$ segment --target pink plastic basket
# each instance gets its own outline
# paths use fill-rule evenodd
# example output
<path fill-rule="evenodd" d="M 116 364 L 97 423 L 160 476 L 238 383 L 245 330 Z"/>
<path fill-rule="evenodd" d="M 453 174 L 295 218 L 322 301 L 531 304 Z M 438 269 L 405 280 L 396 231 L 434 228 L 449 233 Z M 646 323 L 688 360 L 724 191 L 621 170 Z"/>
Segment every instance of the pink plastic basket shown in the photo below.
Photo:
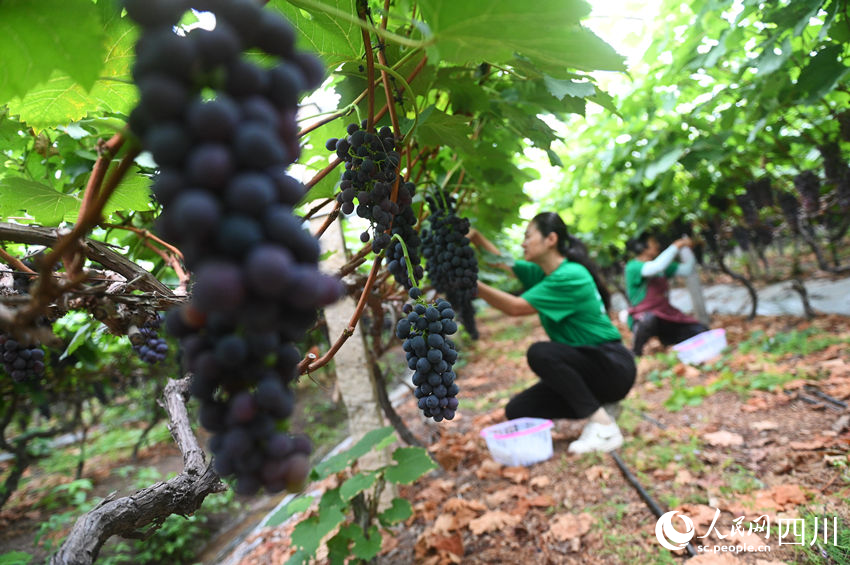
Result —
<path fill-rule="evenodd" d="M 553 454 L 553 447 L 551 435 L 552 421 L 547 419 L 531 418 L 520 418 L 489 426 L 481 430 L 480 434 L 485 440 L 492 457 L 499 463 L 510 466 L 527 466 L 550 458 Z"/>
<path fill-rule="evenodd" d="M 725 334 L 725 330 L 721 328 L 703 332 L 691 338 L 673 346 L 673 350 L 677 353 L 678 357 L 683 363 L 698 364 L 708 360 L 720 354 L 727 345 Z"/>

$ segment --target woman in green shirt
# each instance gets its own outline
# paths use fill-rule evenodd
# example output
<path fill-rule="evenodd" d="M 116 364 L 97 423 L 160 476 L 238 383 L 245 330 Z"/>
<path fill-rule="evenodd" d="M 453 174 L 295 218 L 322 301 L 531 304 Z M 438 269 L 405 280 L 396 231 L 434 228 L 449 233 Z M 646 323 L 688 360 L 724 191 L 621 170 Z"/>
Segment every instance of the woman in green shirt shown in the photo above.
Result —
<path fill-rule="evenodd" d="M 518 297 L 478 281 L 478 296 L 494 307 L 511 316 L 538 314 L 542 325 L 551 341 L 534 343 L 527 351 L 529 367 L 540 377 L 540 381 L 511 399 L 505 409 L 508 420 L 522 417 L 590 419 L 579 438 L 568 447 L 571 452 L 609 451 L 618 448 L 624 440 L 615 421 L 602 406 L 625 398 L 634 383 L 636 368 L 633 355 L 622 343 L 620 334 L 607 315 L 610 295 L 592 262 L 568 236 L 566 226 L 557 213 L 545 212 L 534 217 L 527 227 L 523 244 L 524 260 L 504 268 L 518 277 L 526 290 Z M 473 229 L 468 237 L 478 247 L 499 255 L 499 250 L 478 232 Z"/>

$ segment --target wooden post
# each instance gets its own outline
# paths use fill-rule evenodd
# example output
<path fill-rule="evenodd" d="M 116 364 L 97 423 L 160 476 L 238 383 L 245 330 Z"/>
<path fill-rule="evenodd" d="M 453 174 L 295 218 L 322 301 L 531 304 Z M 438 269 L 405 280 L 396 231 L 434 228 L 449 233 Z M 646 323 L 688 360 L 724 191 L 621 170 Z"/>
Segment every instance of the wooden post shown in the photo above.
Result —
<path fill-rule="evenodd" d="M 710 322 L 710 318 L 708 313 L 703 294 L 702 287 L 699 277 L 698 266 L 695 266 L 694 270 L 686 277 L 686 282 L 691 298 L 695 317 L 704 325 L 709 326 Z"/>
<path fill-rule="evenodd" d="M 365 337 L 358 322 L 351 336 L 334 356 L 337 386 L 347 410 L 349 432 L 355 443 L 371 430 L 380 428 L 386 425 L 370 373 L 366 351 Z M 329 226 L 320 239 L 322 253 L 333 252 L 329 257 L 321 262 L 321 271 L 328 273 L 336 273 L 347 261 L 345 244 L 339 218 Z M 356 309 L 357 302 L 355 297 L 347 296 L 337 302 L 324 308 L 324 314 L 331 342 L 343 333 Z M 360 470 L 368 470 L 386 466 L 392 463 L 390 447 L 380 451 L 373 450 L 359 459 Z M 379 506 L 384 509 L 398 493 L 394 484 L 386 484 L 382 493 Z M 324 223 L 326 217 L 318 216 L 310 219 L 311 232 L 315 233 Z"/>

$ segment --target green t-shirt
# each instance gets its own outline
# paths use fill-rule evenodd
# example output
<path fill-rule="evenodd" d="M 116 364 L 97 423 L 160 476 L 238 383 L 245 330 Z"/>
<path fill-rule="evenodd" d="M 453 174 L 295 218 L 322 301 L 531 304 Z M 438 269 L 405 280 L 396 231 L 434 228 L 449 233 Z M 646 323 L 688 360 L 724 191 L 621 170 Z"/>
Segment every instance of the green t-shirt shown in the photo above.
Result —
<path fill-rule="evenodd" d="M 538 311 L 542 326 L 552 341 L 575 346 L 596 345 L 607 342 L 621 340 L 621 335 L 608 317 L 602 300 L 589 271 L 580 264 L 566 259 L 548 276 L 539 265 L 525 261 L 517 261 L 512 269 L 526 290 L 521 296 Z"/>
<path fill-rule="evenodd" d="M 625 268 L 625 275 L 626 289 L 629 301 L 633 307 L 643 301 L 647 293 L 649 279 L 642 276 L 641 271 L 645 262 L 636 259 L 632 259 L 627 264 Z M 679 265 L 678 261 L 673 261 L 663 272 L 663 276 L 669 278 L 674 276 Z"/>

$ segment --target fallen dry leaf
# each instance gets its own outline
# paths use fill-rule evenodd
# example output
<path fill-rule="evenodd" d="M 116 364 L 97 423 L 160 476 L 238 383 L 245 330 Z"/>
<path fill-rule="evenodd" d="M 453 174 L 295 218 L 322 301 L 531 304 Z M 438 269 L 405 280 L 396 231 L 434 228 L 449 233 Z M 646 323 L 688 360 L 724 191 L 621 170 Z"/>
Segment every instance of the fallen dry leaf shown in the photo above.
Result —
<path fill-rule="evenodd" d="M 717 447 L 730 447 L 743 445 L 744 441 L 742 436 L 736 433 L 721 430 L 716 432 L 704 434 L 703 439 L 707 441 L 710 445 Z"/>
<path fill-rule="evenodd" d="M 469 523 L 469 528 L 472 533 L 479 535 L 489 532 L 500 530 L 506 527 L 511 527 L 519 523 L 521 518 L 502 511 L 489 511 Z"/>
<path fill-rule="evenodd" d="M 501 472 L 502 465 L 491 459 L 486 459 L 480 464 L 475 473 L 477 478 L 481 480 L 497 478 L 501 476 L 500 472 Z"/>
<path fill-rule="evenodd" d="M 579 514 L 561 514 L 555 517 L 551 524 L 546 536 L 552 538 L 557 541 L 562 542 L 578 538 L 589 532 L 594 520 L 593 516 L 587 513 Z"/>
<path fill-rule="evenodd" d="M 443 514 L 438 516 L 433 525 L 433 529 L 437 534 L 448 535 L 453 531 L 458 529 L 455 516 L 452 514 Z"/>
<path fill-rule="evenodd" d="M 480 512 L 488 510 L 486 506 L 480 502 L 472 500 L 457 498 L 451 498 L 445 503 L 444 509 L 449 512 L 457 512 L 463 510 L 471 510 Z"/>
<path fill-rule="evenodd" d="M 699 504 L 684 504 L 677 508 L 678 511 L 690 518 L 696 527 L 705 526 L 709 526 L 714 519 L 716 512 L 716 508 L 707 505 Z"/>
<path fill-rule="evenodd" d="M 676 474 L 673 480 L 675 484 L 688 484 L 693 483 L 695 479 L 691 473 L 686 469 L 680 469 Z"/>
<path fill-rule="evenodd" d="M 514 498 L 523 498 L 527 496 L 529 491 L 526 487 L 519 485 L 512 485 L 506 488 L 502 488 L 493 493 L 486 496 L 486 502 L 489 507 L 497 507 Z"/>
<path fill-rule="evenodd" d="M 546 476 L 538 476 L 530 479 L 529 484 L 532 488 L 539 489 L 545 488 L 551 484 L 551 479 Z"/>
<path fill-rule="evenodd" d="M 501 475 L 515 483 L 519 484 L 528 481 L 530 474 L 529 470 L 525 467 L 506 467 L 501 471 Z"/>
<path fill-rule="evenodd" d="M 592 482 L 600 479 L 607 480 L 609 479 L 613 471 L 608 467 L 601 465 L 594 465 L 587 469 L 584 473 L 588 480 Z"/>
<path fill-rule="evenodd" d="M 794 506 L 806 503 L 807 496 L 800 486 L 796 484 L 786 484 L 774 486 L 770 491 L 773 498 L 782 510 L 790 506 Z"/>
<path fill-rule="evenodd" d="M 759 431 L 763 431 L 774 430 L 778 428 L 778 424 L 772 421 L 768 420 L 762 420 L 752 424 L 752 429 Z"/>

